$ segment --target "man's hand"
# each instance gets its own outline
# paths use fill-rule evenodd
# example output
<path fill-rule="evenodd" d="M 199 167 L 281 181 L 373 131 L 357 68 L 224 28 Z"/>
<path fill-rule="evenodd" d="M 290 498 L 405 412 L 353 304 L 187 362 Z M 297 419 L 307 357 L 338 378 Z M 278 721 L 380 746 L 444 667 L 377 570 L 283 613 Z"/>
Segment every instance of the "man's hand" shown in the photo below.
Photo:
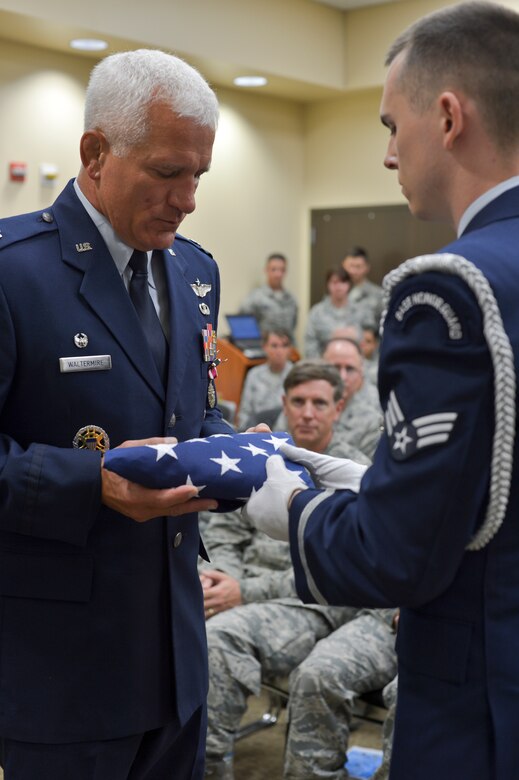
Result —
<path fill-rule="evenodd" d="M 280 455 L 273 455 L 266 460 L 267 479 L 259 490 L 253 494 L 242 511 L 254 524 L 257 528 L 273 538 L 287 542 L 289 538 L 288 525 L 288 508 L 293 494 L 308 487 L 297 474 L 287 469 L 283 459 Z"/>
<path fill-rule="evenodd" d="M 158 489 L 148 488 L 129 481 L 114 472 L 101 467 L 102 492 L 101 499 L 103 504 L 138 522 L 145 522 L 156 517 L 167 515 L 176 516 L 187 513 L 211 510 L 217 508 L 217 501 L 210 499 L 197 499 L 198 490 L 195 486 L 185 485 L 176 488 Z M 139 440 L 129 440 L 122 443 L 119 447 L 126 447 L 165 443 L 174 444 L 177 440 L 173 438 L 154 437 L 149 439 Z"/>
<path fill-rule="evenodd" d="M 348 459 L 336 458 L 314 452 L 285 443 L 279 447 L 279 452 L 283 454 L 287 459 L 305 466 L 308 470 L 317 488 L 332 489 L 347 489 L 358 492 L 361 480 L 368 466 L 360 464 Z"/>
<path fill-rule="evenodd" d="M 244 432 L 248 433 L 272 433 L 271 428 L 265 423 L 258 423 L 256 426 L 249 428 Z"/>
<path fill-rule="evenodd" d="M 217 570 L 205 570 L 200 576 L 203 590 L 205 617 L 207 619 L 220 612 L 222 612 L 242 604 L 241 592 L 239 582 L 235 578 L 228 574 Z"/>

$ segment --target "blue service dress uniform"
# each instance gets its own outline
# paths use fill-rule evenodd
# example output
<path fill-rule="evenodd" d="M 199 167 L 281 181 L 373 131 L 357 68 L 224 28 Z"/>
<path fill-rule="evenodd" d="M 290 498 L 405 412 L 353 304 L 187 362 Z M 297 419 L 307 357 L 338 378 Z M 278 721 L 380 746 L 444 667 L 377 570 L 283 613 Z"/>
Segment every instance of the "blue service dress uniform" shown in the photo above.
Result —
<path fill-rule="evenodd" d="M 202 331 L 210 321 L 216 328 L 219 299 L 219 279 L 216 264 L 199 246 L 177 235 L 172 251 L 164 252 L 170 307 L 169 380 L 164 390 L 133 306 L 107 247 L 69 183 L 50 209 L 0 221 L 0 736 L 16 740 L 49 743 L 115 739 L 157 728 L 177 717 L 184 724 L 205 702 L 207 686 L 205 630 L 202 596 L 197 569 L 200 541 L 196 515 L 158 518 L 139 524 L 101 504 L 100 452 L 72 448 L 76 433 L 86 425 L 105 430 L 113 447 L 128 439 L 168 435 L 180 440 L 229 431 L 217 408 L 208 402 L 208 364 L 203 360 Z M 73 358 L 81 368 L 103 356 L 101 370 L 60 371 L 60 358 Z M 211 312 L 203 315 L 191 284 L 209 285 L 204 301 Z"/>
<path fill-rule="evenodd" d="M 385 280 L 389 296 L 380 356 L 379 387 L 386 429 L 359 493 L 306 490 L 295 497 L 290 510 L 290 538 L 298 591 L 304 600 L 335 604 L 402 607 L 396 643 L 399 662 L 399 693 L 391 776 L 395 780 L 474 778 L 481 780 L 508 780 L 519 776 L 519 744 L 516 733 L 519 709 L 519 483 L 516 430 L 515 378 L 519 359 L 519 188 L 501 194 L 474 217 L 462 236 L 438 255 L 409 261 Z"/>

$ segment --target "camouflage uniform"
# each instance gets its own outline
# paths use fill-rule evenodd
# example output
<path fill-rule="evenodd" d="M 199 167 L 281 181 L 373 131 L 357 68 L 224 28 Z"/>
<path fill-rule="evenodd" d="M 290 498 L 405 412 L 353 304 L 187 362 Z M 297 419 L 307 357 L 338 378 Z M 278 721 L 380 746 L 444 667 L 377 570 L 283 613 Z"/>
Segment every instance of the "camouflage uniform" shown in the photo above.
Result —
<path fill-rule="evenodd" d="M 255 417 L 263 410 L 270 410 L 277 406 L 282 408 L 283 382 L 293 365 L 288 361 L 283 370 L 277 373 L 272 372 L 267 363 L 251 368 L 247 373 L 241 397 L 238 419 L 238 426 L 241 430 L 246 426 L 251 417 Z"/>
<path fill-rule="evenodd" d="M 394 724 L 396 710 L 398 678 L 395 677 L 383 690 L 384 703 L 388 708 L 388 712 L 384 721 L 382 737 L 383 737 L 383 760 L 381 765 L 373 776 L 372 780 L 388 780 L 392 748 Z"/>
<path fill-rule="evenodd" d="M 335 632 L 358 616 L 365 622 L 370 613 L 357 608 L 304 605 L 296 595 L 288 543 L 270 539 L 257 530 L 239 512 L 226 515 L 213 515 L 206 529 L 204 539 L 212 559 L 211 567 L 225 571 L 239 580 L 243 605 L 217 614 L 207 621 L 210 681 L 208 699 L 207 777 L 232 778 L 232 764 L 224 759 L 233 751 L 234 735 L 246 710 L 248 695 L 260 693 L 262 680 L 288 676 L 311 655 L 316 660 L 322 640 L 330 641 Z M 352 449 L 333 438 L 327 453 L 351 458 Z M 375 618 L 373 624 L 379 632 L 390 631 L 380 618 Z M 339 645 L 331 644 L 337 654 L 337 664 L 343 653 L 342 639 Z M 349 704 L 344 705 L 346 724 L 344 732 L 347 738 Z M 330 651 L 323 654 L 329 668 L 333 664 Z M 370 646 L 365 631 L 362 635 L 363 648 Z M 346 741 L 342 747 L 344 759 Z M 348 691 L 352 683 L 348 677 Z"/>
<path fill-rule="evenodd" d="M 378 398 L 378 391 L 370 384 L 365 382 L 358 392 L 353 395 L 348 402 L 335 426 L 337 437 L 343 438 L 349 444 L 364 453 L 368 458 L 372 459 L 382 431 L 383 417 Z"/>
<path fill-rule="evenodd" d="M 317 358 L 321 356 L 328 341 L 336 330 L 349 326 L 362 327 L 364 312 L 363 306 L 349 302 L 344 307 L 337 307 L 332 304 L 329 295 L 313 306 L 309 312 L 305 336 L 305 358 Z"/>
<path fill-rule="evenodd" d="M 361 312 L 362 325 L 371 325 L 378 327 L 383 306 L 383 292 L 381 287 L 368 280 L 354 286 L 349 292 L 348 301 L 356 306 Z"/>
<path fill-rule="evenodd" d="M 253 290 L 246 298 L 240 308 L 240 313 L 251 314 L 255 316 L 262 331 L 275 330 L 280 328 L 289 332 L 293 338 L 297 320 L 298 305 L 291 293 L 284 289 L 274 291 L 270 286 L 265 284 Z"/>
<path fill-rule="evenodd" d="M 397 665 L 392 625 L 395 609 L 364 610 L 353 619 L 320 641 L 305 659 L 289 676 L 289 723 L 285 755 L 284 780 L 305 780 L 309 778 L 347 778 L 348 774 L 344 766 L 354 703 L 357 696 L 368 691 L 381 688 L 395 676 Z"/>

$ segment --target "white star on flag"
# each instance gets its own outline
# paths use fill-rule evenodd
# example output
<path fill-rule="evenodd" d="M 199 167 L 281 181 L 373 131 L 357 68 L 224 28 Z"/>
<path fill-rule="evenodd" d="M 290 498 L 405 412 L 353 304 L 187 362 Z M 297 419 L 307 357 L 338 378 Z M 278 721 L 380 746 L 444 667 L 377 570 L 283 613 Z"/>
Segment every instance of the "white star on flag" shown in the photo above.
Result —
<path fill-rule="evenodd" d="M 278 450 L 282 443 L 288 442 L 290 440 L 287 438 L 275 437 L 272 435 L 270 439 L 263 439 L 264 442 L 269 444 L 273 446 L 276 452 Z"/>
<path fill-rule="evenodd" d="M 234 471 L 242 474 L 241 469 L 236 465 L 242 460 L 239 458 L 235 459 L 231 458 L 222 450 L 220 458 L 210 458 L 210 460 L 220 465 L 221 467 L 221 475 L 225 474 L 228 471 Z"/>
<path fill-rule="evenodd" d="M 250 452 L 253 457 L 258 455 L 262 455 L 268 458 L 268 454 L 266 450 L 258 447 L 251 443 L 246 446 L 240 445 L 240 449 L 243 449 Z"/>
<path fill-rule="evenodd" d="M 190 475 L 188 473 L 185 484 L 187 485 L 196 487 L 199 491 L 203 490 L 206 486 L 207 485 L 194 485 L 194 484 Z M 197 498 L 200 496 L 194 496 Z"/>
<path fill-rule="evenodd" d="M 176 444 L 159 444 L 155 445 L 144 445 L 156 450 L 157 454 L 156 461 L 159 461 L 163 456 L 167 455 L 175 459 L 179 459 L 175 451 Z"/>

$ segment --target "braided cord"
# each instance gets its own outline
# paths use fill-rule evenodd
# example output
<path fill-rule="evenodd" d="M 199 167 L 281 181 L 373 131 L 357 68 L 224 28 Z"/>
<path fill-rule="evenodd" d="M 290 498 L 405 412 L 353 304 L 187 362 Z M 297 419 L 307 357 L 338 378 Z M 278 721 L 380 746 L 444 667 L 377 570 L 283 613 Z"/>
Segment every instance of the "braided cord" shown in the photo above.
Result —
<path fill-rule="evenodd" d="M 515 436 L 516 400 L 516 381 L 513 350 L 505 330 L 498 305 L 488 280 L 475 265 L 459 255 L 445 253 L 434 255 L 424 255 L 408 260 L 385 276 L 383 283 L 384 295 L 384 308 L 380 328 L 382 334 L 391 294 L 396 286 L 409 276 L 431 271 L 445 273 L 460 277 L 475 295 L 483 316 L 483 331 L 493 364 L 494 376 L 495 425 L 492 449 L 489 501 L 484 521 L 468 545 L 466 550 L 475 551 L 485 547 L 498 531 L 504 519 L 508 504 L 511 485 Z"/>

